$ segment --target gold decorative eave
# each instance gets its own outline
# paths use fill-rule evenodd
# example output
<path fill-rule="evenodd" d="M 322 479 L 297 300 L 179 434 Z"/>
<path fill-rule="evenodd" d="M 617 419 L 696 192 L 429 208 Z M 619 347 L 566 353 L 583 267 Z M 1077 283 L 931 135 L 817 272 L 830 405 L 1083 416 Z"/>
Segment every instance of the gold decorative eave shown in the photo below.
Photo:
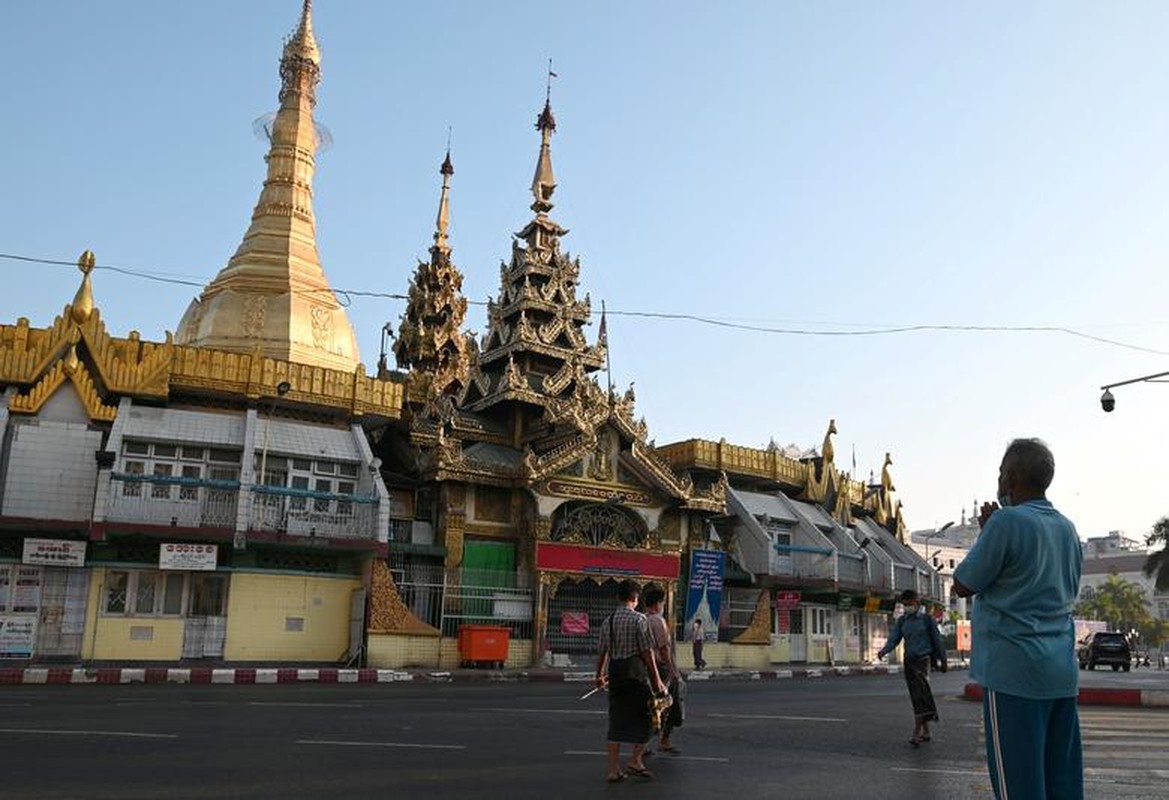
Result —
<path fill-rule="evenodd" d="M 394 419 L 401 417 L 404 387 L 401 383 L 368 377 L 360 369 L 348 372 L 226 351 L 174 345 L 169 336 L 163 343 L 143 342 L 135 331 L 125 338 L 108 336 L 96 308 L 78 325 L 69 305 L 64 312 L 49 328 L 32 328 L 24 317 L 12 325 L 0 325 L 0 383 L 28 388 L 28 392 L 15 398 L 11 410 L 20 413 L 36 413 L 47 397 L 63 383 L 62 371 L 70 360 L 78 362 L 73 379 L 93 420 L 111 420 L 117 397 L 126 396 L 138 399 L 165 400 L 175 391 L 254 399 L 276 396 L 279 383 L 287 381 L 292 388 L 285 396 L 289 402 L 343 410 L 355 416 L 371 414 Z M 79 359 L 79 350 L 85 350 L 85 360 Z"/>
<path fill-rule="evenodd" d="M 89 418 L 94 421 L 109 422 L 116 417 L 117 407 L 103 403 L 93 380 L 85 366 L 77 357 L 75 352 L 71 347 L 68 354 L 60 360 L 34 385 L 27 392 L 15 395 L 10 401 L 9 411 L 13 413 L 30 414 L 37 414 L 52 395 L 67 381 L 72 383 L 78 394 Z"/>
<path fill-rule="evenodd" d="M 480 357 L 480 364 L 488 364 L 514 354 L 528 352 L 535 353 L 563 360 L 567 360 L 579 356 L 583 364 L 600 370 L 604 365 L 604 351 L 591 348 L 580 351 L 558 346 L 544 344 L 537 340 L 527 341 L 516 340 L 490 349 L 483 352 Z"/>

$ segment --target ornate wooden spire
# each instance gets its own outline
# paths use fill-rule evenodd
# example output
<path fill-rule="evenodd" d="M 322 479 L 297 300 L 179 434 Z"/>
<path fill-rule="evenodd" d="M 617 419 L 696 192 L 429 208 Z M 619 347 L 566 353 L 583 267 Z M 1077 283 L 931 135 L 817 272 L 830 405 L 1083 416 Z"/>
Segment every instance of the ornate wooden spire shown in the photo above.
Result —
<path fill-rule="evenodd" d="M 359 355 L 352 324 L 326 279 L 317 249 L 312 201 L 312 183 L 318 139 L 312 115 L 320 76 L 320 52 L 313 32 L 311 0 L 305 0 L 297 27 L 285 42 L 280 63 L 280 108 L 265 129 L 269 140 L 267 176 L 248 229 L 233 258 L 186 311 L 175 338 L 178 343 L 245 352 L 260 351 L 269 357 L 349 371 L 358 367 Z"/>
<path fill-rule="evenodd" d="M 439 207 L 436 219 L 436 231 L 434 235 L 434 245 L 432 249 L 449 256 L 450 248 L 447 240 L 450 220 L 449 197 L 449 179 L 454 173 L 449 147 L 440 168 L 440 173 L 442 177 L 442 183 Z"/>
<path fill-rule="evenodd" d="M 605 365 L 605 343 L 588 344 L 582 329 L 591 319 L 591 300 L 577 298 L 581 262 L 560 251 L 560 238 L 569 232 L 548 217 L 555 183 L 551 165 L 550 138 L 556 126 L 548 96 L 535 125 L 541 136 L 540 152 L 532 185 L 534 218 L 515 236 L 510 263 L 501 264 L 501 287 L 497 299 L 488 303 L 489 329 L 463 403 L 470 411 L 481 410 L 505 401 L 515 401 L 543 408 L 553 417 L 565 412 L 565 404 L 576 403 L 586 392 L 605 396 L 588 375 Z"/>
<path fill-rule="evenodd" d="M 400 321 L 399 330 L 393 349 L 398 365 L 411 371 L 411 383 L 421 388 L 427 400 L 443 393 L 454 394 L 466 384 L 473 348 L 470 339 L 461 330 L 466 315 L 467 301 L 461 292 L 463 276 L 450 260 L 451 249 L 447 240 L 450 219 L 449 202 L 449 181 L 454 172 L 449 149 L 440 168 L 442 186 L 433 244 L 430 250 L 430 262 L 419 262 L 410 286 L 408 306 Z"/>

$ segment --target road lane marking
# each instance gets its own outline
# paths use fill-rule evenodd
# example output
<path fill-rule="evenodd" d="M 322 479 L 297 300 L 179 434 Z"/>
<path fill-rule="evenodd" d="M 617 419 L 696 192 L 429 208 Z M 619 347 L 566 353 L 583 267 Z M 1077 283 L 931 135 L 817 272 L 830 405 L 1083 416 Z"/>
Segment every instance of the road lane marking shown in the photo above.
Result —
<path fill-rule="evenodd" d="M 966 775 L 984 777 L 988 777 L 987 771 L 983 770 L 932 769 L 928 768 L 897 767 L 890 767 L 891 771 L 898 772 L 919 773 L 953 775 Z"/>
<path fill-rule="evenodd" d="M 296 702 L 282 702 L 274 701 L 268 702 L 254 701 L 247 704 L 253 706 L 284 707 L 311 708 L 321 707 L 326 708 L 363 708 L 364 704 L 356 703 Z"/>
<path fill-rule="evenodd" d="M 733 714 L 719 713 L 712 713 L 705 715 L 709 717 L 734 719 L 778 720 L 791 721 L 825 722 L 836 723 L 846 723 L 848 719 L 838 718 L 812 717 L 802 716 L 774 715 Z"/>
<path fill-rule="evenodd" d="M 116 731 L 74 730 L 3 728 L 0 728 L 0 734 L 60 735 L 89 736 L 98 736 L 138 738 L 172 739 L 179 737 L 175 734 L 164 734 Z"/>
<path fill-rule="evenodd" d="M 684 761 L 682 760 L 724 763 L 730 763 L 730 758 L 714 757 L 692 756 L 675 755 L 666 757 L 668 761 Z M 607 753 L 603 751 L 585 751 L 569 750 L 564 752 L 564 755 L 575 756 L 607 756 Z"/>
<path fill-rule="evenodd" d="M 417 743 L 381 742 L 346 741 L 339 740 L 296 740 L 297 745 L 312 745 L 358 747 L 373 747 L 415 749 L 460 750 L 465 750 L 467 746 L 459 745 L 429 744 Z"/>
<path fill-rule="evenodd" d="M 540 709 L 518 708 L 476 708 L 468 710 L 474 712 L 505 713 L 562 714 L 591 715 L 606 715 L 608 711 L 594 710 L 562 709 Z"/>

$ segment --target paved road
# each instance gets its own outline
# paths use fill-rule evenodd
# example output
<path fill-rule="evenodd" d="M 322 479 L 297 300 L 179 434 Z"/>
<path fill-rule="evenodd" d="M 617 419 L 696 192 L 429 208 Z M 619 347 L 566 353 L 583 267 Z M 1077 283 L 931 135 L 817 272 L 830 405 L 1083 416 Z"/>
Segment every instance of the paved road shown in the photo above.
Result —
<path fill-rule="evenodd" d="M 616 797 L 671 798 L 975 798 L 991 797 L 982 757 L 980 706 L 956 699 L 967 674 L 953 673 L 935 679 L 943 718 L 930 745 L 914 751 L 906 742 L 912 723 L 902 679 L 896 676 L 754 683 L 692 683 L 688 722 L 677 738 L 683 756 L 654 758 L 658 780 L 652 784 L 607 786 L 603 781 L 604 700 L 601 695 L 580 703 L 583 684 L 198 686 L 101 686 L 5 687 L 0 693 L 0 797 L 17 798 L 383 797 L 388 795 L 435 800 Z M 1083 710 L 1090 798 L 1162 798 L 1169 775 L 1169 711 L 1090 708 Z"/>

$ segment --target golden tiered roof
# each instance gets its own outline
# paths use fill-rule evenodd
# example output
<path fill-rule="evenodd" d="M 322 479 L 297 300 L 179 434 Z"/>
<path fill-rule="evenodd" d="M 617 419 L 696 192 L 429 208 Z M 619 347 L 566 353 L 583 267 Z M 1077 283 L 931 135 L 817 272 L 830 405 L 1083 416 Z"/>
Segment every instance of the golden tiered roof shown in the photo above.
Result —
<path fill-rule="evenodd" d="M 283 397 L 287 402 L 328 409 L 350 416 L 371 415 L 395 419 L 401 415 L 403 384 L 367 377 L 360 368 L 344 371 L 268 357 L 258 350 L 246 353 L 179 345 L 168 334 L 164 342 L 143 341 L 135 330 L 124 338 L 109 336 L 93 297 L 91 275 L 97 259 L 87 250 L 78 261 L 84 279 L 73 300 L 47 328 L 32 327 L 26 317 L 11 325 L 0 325 L 0 384 L 18 389 L 8 407 L 12 413 L 35 414 L 67 380 L 72 383 L 92 421 L 112 421 L 120 396 L 163 402 L 175 394 L 212 396 L 229 401 L 245 402 L 278 395 L 277 388 L 284 381 L 292 387 Z"/>
<path fill-rule="evenodd" d="M 305 0 L 299 24 L 284 46 L 280 67 L 281 85 L 279 110 L 266 130 L 270 141 L 267 175 L 248 230 L 228 264 L 189 306 L 176 333 L 177 343 L 248 353 L 258 350 L 265 357 L 351 372 L 361 361 L 352 324 L 326 279 L 316 244 L 312 192 L 318 136 L 312 115 L 320 76 L 320 52 L 313 32 L 311 0 Z"/>
<path fill-rule="evenodd" d="M 832 437 L 836 432 L 835 420 L 831 420 L 818 458 L 795 459 L 785 455 L 778 447 L 754 448 L 731 444 L 724 440 L 690 439 L 661 446 L 657 451 L 675 470 L 694 470 L 725 474 L 732 480 L 762 481 L 784 487 L 796 493 L 797 497 L 828 506 L 838 521 L 848 525 L 854 513 L 870 515 L 881 525 L 895 524 L 898 535 L 904 536 L 904 522 L 901 515 L 901 502 L 893 498 L 894 488 L 889 467 L 892 463 L 891 455 L 887 453 L 880 483 L 869 487 L 835 466 L 834 459 L 835 452 Z"/>

